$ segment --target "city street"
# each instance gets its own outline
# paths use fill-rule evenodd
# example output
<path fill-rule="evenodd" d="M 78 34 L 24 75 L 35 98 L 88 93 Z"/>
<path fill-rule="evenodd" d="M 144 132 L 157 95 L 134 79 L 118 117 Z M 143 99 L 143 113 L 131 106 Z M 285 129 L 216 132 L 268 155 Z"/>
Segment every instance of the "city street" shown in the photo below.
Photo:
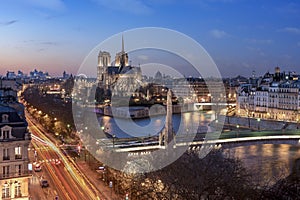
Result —
<path fill-rule="evenodd" d="M 66 157 L 55 144 L 53 144 L 51 140 L 46 137 L 38 125 L 33 122 L 31 118 L 27 114 L 27 119 L 29 126 L 30 131 L 32 134 L 32 145 L 36 153 L 35 155 L 37 156 L 36 160 L 41 163 L 42 167 L 42 172 L 33 172 L 31 191 L 33 199 L 43 199 L 44 195 L 47 199 L 53 199 L 57 196 L 61 199 L 68 199 L 72 200 L 77 199 L 105 199 L 100 193 L 86 178 L 82 173 L 75 168 L 71 160 Z M 45 179 L 49 181 L 49 187 L 44 188 L 41 190 L 36 187 L 42 188 L 39 183 L 42 176 Z"/>

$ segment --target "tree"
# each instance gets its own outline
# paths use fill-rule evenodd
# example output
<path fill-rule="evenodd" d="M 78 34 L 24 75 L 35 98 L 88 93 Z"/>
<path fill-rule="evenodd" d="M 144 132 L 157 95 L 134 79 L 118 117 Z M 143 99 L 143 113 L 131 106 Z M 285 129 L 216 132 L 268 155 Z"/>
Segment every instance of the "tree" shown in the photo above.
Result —
<path fill-rule="evenodd" d="M 250 176 L 239 160 L 224 157 L 221 151 L 213 151 L 201 160 L 196 152 L 187 152 L 176 161 L 168 166 L 160 170 L 154 172 L 141 174 L 127 174 L 123 172 L 117 173 L 115 180 L 121 184 L 119 191 L 123 194 L 130 192 L 131 199 L 164 199 L 168 200 L 175 199 L 225 199 L 238 199 L 255 198 L 257 194 L 250 179 Z"/>

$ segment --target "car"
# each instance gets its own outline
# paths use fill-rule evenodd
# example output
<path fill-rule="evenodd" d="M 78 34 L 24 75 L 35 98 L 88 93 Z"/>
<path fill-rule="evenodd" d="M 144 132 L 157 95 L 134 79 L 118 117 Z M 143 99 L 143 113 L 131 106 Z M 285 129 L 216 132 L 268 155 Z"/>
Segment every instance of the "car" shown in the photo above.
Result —
<path fill-rule="evenodd" d="M 58 159 L 55 160 L 55 165 L 57 165 L 61 164 L 61 161 Z"/>
<path fill-rule="evenodd" d="M 61 163 L 62 162 L 58 159 L 52 159 L 51 163 L 54 165 L 60 165 Z"/>
<path fill-rule="evenodd" d="M 40 184 L 42 188 L 50 186 L 49 185 L 49 184 L 47 180 L 46 179 L 42 179 L 40 182 Z"/>
<path fill-rule="evenodd" d="M 42 168 L 41 169 L 41 164 L 35 164 L 34 169 L 35 172 L 40 172 Z"/>

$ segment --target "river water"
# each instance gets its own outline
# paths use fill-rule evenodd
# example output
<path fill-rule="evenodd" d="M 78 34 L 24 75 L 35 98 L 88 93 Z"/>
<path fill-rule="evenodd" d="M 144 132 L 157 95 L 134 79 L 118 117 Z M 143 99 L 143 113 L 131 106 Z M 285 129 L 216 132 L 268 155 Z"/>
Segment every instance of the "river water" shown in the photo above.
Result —
<path fill-rule="evenodd" d="M 270 184 L 271 185 L 280 179 L 289 175 L 293 166 L 295 160 L 300 157 L 300 147 L 284 144 L 266 144 L 260 145 L 242 146 L 223 150 L 225 155 L 234 158 L 240 159 L 249 172 L 253 174 L 253 181 L 262 185 Z M 150 118 L 134 120 L 122 119 L 117 119 L 106 116 L 101 116 L 99 119 L 99 123 L 104 127 L 105 131 L 119 138 L 139 137 L 156 135 L 163 129 L 165 122 L 165 116 L 157 116 Z M 196 133 L 199 126 L 203 127 L 207 127 L 213 116 L 211 114 L 203 112 L 190 112 L 192 113 L 187 113 L 172 115 L 174 129 L 177 134 Z"/>
<path fill-rule="evenodd" d="M 285 144 L 265 144 L 261 145 L 242 146 L 224 150 L 224 153 L 228 156 L 232 158 L 239 158 L 250 173 L 253 174 L 253 181 L 263 186 L 266 185 L 271 185 L 275 183 L 279 180 L 286 177 L 290 174 L 296 159 L 300 158 L 300 146 L 296 146 Z"/>
<path fill-rule="evenodd" d="M 118 138 L 140 137 L 144 137 L 151 136 L 159 134 L 164 127 L 166 119 L 166 117 L 161 115 L 162 116 L 154 116 L 150 118 L 138 119 L 132 120 L 130 119 L 114 118 L 107 116 L 102 116 L 97 119 L 102 127 L 103 126 L 105 131 L 112 135 L 114 135 Z M 196 133 L 199 127 L 205 127 L 209 129 L 208 125 L 212 118 L 212 114 L 205 112 L 188 112 L 186 113 L 178 114 L 174 114 L 172 117 L 174 131 L 178 134 L 189 134 Z"/>

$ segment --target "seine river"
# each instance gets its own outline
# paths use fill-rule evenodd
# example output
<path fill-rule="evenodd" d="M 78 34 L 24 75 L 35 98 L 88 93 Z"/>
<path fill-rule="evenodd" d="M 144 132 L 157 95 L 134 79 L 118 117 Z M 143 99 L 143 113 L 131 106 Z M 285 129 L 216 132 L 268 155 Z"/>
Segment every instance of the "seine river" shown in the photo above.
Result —
<path fill-rule="evenodd" d="M 237 147 L 223 150 L 225 155 L 234 158 L 239 158 L 247 169 L 253 174 L 253 180 L 258 183 L 263 184 L 273 184 L 281 178 L 284 178 L 290 174 L 295 159 L 300 158 L 300 147 L 283 144 L 266 144 L 262 145 L 254 145 Z M 100 123 L 112 136 L 113 134 L 118 138 L 136 137 L 157 135 L 162 130 L 165 123 L 165 116 L 157 116 L 150 118 L 136 120 L 116 119 L 110 117 L 104 116 L 99 118 Z M 201 112 L 193 112 L 191 113 L 186 113 L 173 115 L 173 126 L 177 134 L 193 133 L 197 132 L 199 126 L 209 128 L 208 123 L 212 118 L 212 114 Z"/>
<path fill-rule="evenodd" d="M 144 137 L 156 135 L 162 130 L 165 124 L 166 118 L 165 116 L 154 116 L 150 118 L 138 119 L 134 120 L 128 119 L 114 118 L 107 116 L 102 116 L 98 119 L 100 124 L 104 127 L 105 131 L 119 138 L 140 137 Z M 211 114 L 202 112 L 187 112 L 189 113 L 178 114 L 174 114 L 172 118 L 173 123 L 173 127 L 177 135 L 178 134 L 189 134 L 196 133 L 199 127 L 206 129 L 205 127 L 209 129 L 208 125 L 211 120 L 212 116 Z"/>
<path fill-rule="evenodd" d="M 225 154 L 233 158 L 239 158 L 247 169 L 253 174 L 253 181 L 262 185 L 268 184 L 272 185 L 280 179 L 284 178 L 290 174 L 296 159 L 300 158 L 300 147 L 286 144 L 265 144 L 261 145 L 242 146 L 238 147 L 224 150 Z"/>

